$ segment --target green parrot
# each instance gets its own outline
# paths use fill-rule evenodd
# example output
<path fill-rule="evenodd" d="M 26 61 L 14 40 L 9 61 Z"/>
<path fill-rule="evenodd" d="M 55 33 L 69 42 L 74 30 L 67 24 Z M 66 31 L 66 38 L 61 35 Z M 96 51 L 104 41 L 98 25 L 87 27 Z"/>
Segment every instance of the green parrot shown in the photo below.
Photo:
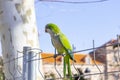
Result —
<path fill-rule="evenodd" d="M 72 51 L 72 48 L 66 36 L 62 33 L 60 29 L 57 25 L 52 23 L 48 23 L 45 27 L 45 32 L 49 33 L 51 37 L 52 44 L 55 48 L 57 51 L 58 55 L 63 55 L 64 53 L 64 63 L 63 67 L 64 65 L 63 70 L 64 78 L 66 78 L 66 67 L 68 71 L 68 78 L 69 76 L 70 80 L 73 80 L 72 77 L 71 69 L 70 64 L 70 59 L 74 61 L 75 63 L 76 61 L 74 59 Z M 56 54 L 55 57 L 57 57 Z"/>

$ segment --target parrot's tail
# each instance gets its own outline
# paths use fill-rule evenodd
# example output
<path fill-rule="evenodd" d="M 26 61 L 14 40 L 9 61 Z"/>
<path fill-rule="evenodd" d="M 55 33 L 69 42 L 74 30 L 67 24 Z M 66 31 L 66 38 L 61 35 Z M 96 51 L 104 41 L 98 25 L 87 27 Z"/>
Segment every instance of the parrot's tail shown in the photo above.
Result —
<path fill-rule="evenodd" d="M 77 61 L 74 59 L 74 55 L 72 51 L 68 50 L 70 59 L 75 62 Z"/>
<path fill-rule="evenodd" d="M 74 58 L 70 56 L 70 59 L 75 62 L 77 61 L 74 59 L 72 59 Z"/>

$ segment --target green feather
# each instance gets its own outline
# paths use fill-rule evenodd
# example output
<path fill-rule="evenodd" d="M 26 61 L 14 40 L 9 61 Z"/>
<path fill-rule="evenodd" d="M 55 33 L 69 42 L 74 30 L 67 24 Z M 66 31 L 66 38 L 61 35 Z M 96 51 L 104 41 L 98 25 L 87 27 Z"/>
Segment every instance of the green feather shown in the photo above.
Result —
<path fill-rule="evenodd" d="M 51 31 L 49 32 L 51 36 L 51 40 L 53 45 L 57 50 L 58 54 L 62 54 L 65 53 L 64 60 L 64 67 L 63 68 L 64 72 L 63 70 L 64 76 L 65 78 L 66 75 L 66 66 L 67 64 L 68 76 L 70 76 L 70 80 L 72 80 L 72 75 L 70 65 L 70 59 L 74 61 L 75 61 L 73 57 L 72 50 L 72 48 L 69 41 L 65 35 L 64 35 L 56 24 L 50 23 L 48 24 L 47 24 L 45 28 L 47 30 L 48 29 Z"/>
<path fill-rule="evenodd" d="M 60 31 L 59 27 L 56 26 L 58 25 L 51 23 L 50 23 L 46 25 L 46 28 L 51 29 L 55 34 L 60 33 Z"/>

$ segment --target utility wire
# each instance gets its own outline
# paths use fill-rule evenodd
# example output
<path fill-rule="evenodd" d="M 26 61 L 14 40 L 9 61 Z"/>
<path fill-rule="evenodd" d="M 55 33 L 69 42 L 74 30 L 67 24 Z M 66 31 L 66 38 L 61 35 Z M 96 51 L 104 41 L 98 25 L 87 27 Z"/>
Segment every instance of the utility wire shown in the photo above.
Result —
<path fill-rule="evenodd" d="M 94 47 L 93 45 L 93 48 L 86 49 L 78 51 L 73 51 L 73 54 L 80 52 L 91 50 L 95 51 L 95 49 L 103 48 L 111 46 L 119 45 L 120 43 L 116 43 L 114 44 L 108 45 L 104 45 L 100 47 Z M 36 59 L 33 59 L 27 62 L 33 61 L 45 59 L 50 58 L 56 58 L 53 56 L 49 56 L 47 57 L 40 58 Z M 13 61 L 17 60 L 21 58 L 23 58 L 23 56 L 18 57 L 13 59 L 10 59 L 9 61 L 2 63 L 4 64 L 9 63 Z M 28 52 L 31 51 L 35 52 L 33 51 L 36 50 L 40 52 L 35 54 L 37 55 L 38 53 L 38 55 L 42 53 L 42 50 L 40 49 L 35 48 L 28 50 Z M 79 75 L 78 77 L 92 75 L 104 74 L 106 73 L 102 73 L 100 70 L 100 73 L 96 73 L 84 75 Z M 106 72 L 109 74 L 116 73 L 120 73 L 120 71 L 114 71 L 110 72 Z M 15 77 L 13 76 L 13 72 L 11 75 L 13 78 L 15 80 Z M 61 75 L 60 78 L 55 78 L 58 79 L 62 79 Z M 22 53 L 23 52 L 17 51 L 18 53 Z M 11 71 L 8 72 L 11 73 Z M 77 76 L 72 76 L 75 77 Z M 94 51 L 94 53 L 95 53 L 95 52 Z M 64 53 L 64 55 L 65 55 L 65 54 Z M 56 65 L 56 64 L 55 63 L 55 65 Z M 10 70 L 10 69 L 9 68 L 9 70 Z"/>
<path fill-rule="evenodd" d="M 105 47 L 114 46 L 114 45 L 120 45 L 120 43 L 112 44 L 112 45 L 103 45 L 104 46 L 96 47 L 94 48 L 94 51 L 95 49 L 99 49 L 99 48 L 105 48 Z M 47 58 L 54 58 L 54 56 L 47 56 L 47 57 L 43 57 L 38 59 L 33 59 L 28 61 L 29 63 L 30 61 L 42 60 L 42 59 L 47 59 Z M 89 51 L 89 50 L 93 50 L 93 48 L 88 48 L 89 49 L 79 50 L 79 51 L 74 51 L 72 54 L 75 54 L 80 52 Z M 23 56 L 17 57 L 18 58 L 10 59 L 9 61 L 3 62 L 3 64 L 9 63 L 10 62 L 18 59 L 23 57 Z M 41 54 L 43 51 L 40 49 L 35 48 L 30 50 L 31 51 L 31 50 L 41 50 L 41 52 L 37 54 Z M 65 54 L 63 54 L 64 56 Z M 29 50 L 28 50 L 29 51 Z M 18 52 L 19 53 L 19 52 Z"/>
<path fill-rule="evenodd" d="M 75 54 L 81 52 L 92 50 L 94 49 L 95 50 L 96 49 L 103 48 L 111 46 L 120 45 L 120 43 L 116 43 L 116 44 L 109 45 L 105 45 L 98 47 L 86 49 L 77 51 L 72 51 L 74 52 L 70 54 Z M 50 58 L 54 58 L 54 56 L 49 56 L 45 57 L 41 57 L 43 58 L 29 60 L 28 62 L 33 61 L 45 59 Z M 63 56 L 65 55 L 64 53 Z M 40 54 L 40 53 L 39 52 L 39 54 Z M 59 55 L 58 54 L 58 56 L 59 56 Z"/>
<path fill-rule="evenodd" d="M 40 0 L 38 1 L 47 2 L 53 2 L 66 3 L 78 4 L 91 3 L 95 3 L 109 1 L 107 0 L 97 0 L 85 1 L 67 1 L 63 0 L 65 1 L 61 0 Z"/>

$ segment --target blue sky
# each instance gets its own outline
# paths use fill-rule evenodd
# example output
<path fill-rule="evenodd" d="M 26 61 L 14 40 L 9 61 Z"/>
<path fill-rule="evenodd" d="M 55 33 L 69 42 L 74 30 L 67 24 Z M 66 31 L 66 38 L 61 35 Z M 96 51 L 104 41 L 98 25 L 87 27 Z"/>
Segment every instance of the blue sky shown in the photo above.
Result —
<path fill-rule="evenodd" d="M 116 35 L 119 34 L 120 34 L 120 0 L 110 0 L 103 2 L 99 3 L 83 4 L 72 4 L 64 3 L 46 2 L 39 2 L 35 3 L 36 16 L 38 29 L 39 33 L 40 48 L 45 52 L 54 52 L 54 49 L 51 43 L 50 37 L 49 34 L 45 33 L 44 30 L 46 24 L 51 22 L 57 24 L 65 35 L 68 37 L 71 44 L 72 45 L 73 43 L 76 48 L 76 51 L 85 49 L 90 48 L 94 45 L 92 43 L 93 39 L 95 41 L 95 45 L 96 47 L 100 46 L 111 39 L 116 38 L 117 38 Z M 85 53 L 84 51 L 83 53 Z"/>
<path fill-rule="evenodd" d="M 49 34 L 45 33 L 44 30 L 46 24 L 51 22 L 57 24 L 61 29 L 64 34 L 68 37 L 71 44 L 72 45 L 73 43 L 76 48 L 76 51 L 85 49 L 90 48 L 94 45 L 92 43 L 93 39 L 95 41 L 95 45 L 96 47 L 100 46 L 111 39 L 116 38 L 116 34 L 120 34 L 120 0 L 109 0 L 104 2 L 99 3 L 81 4 L 72 4 L 64 3 L 46 2 L 35 2 L 36 17 L 37 25 L 39 33 L 40 48 L 45 52 L 54 52 L 54 49 L 51 43 L 50 37 Z M 82 53 L 88 53 L 89 51 L 85 52 Z"/>

